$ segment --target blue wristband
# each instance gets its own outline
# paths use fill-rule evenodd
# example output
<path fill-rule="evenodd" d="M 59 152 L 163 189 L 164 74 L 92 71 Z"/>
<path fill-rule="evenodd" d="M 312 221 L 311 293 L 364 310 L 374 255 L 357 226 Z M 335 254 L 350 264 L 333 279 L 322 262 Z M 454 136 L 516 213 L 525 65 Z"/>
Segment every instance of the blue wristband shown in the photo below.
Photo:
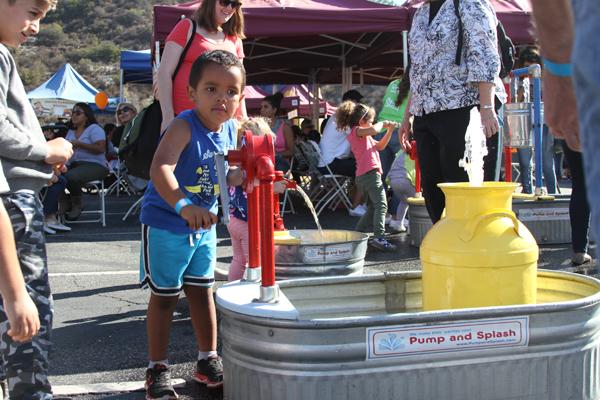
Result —
<path fill-rule="evenodd" d="M 193 204 L 191 200 L 189 198 L 185 197 L 176 202 L 174 208 L 177 214 L 180 214 L 183 207 L 184 208 L 185 207 Z"/>
<path fill-rule="evenodd" d="M 563 77 L 571 77 L 572 73 L 572 67 L 571 63 L 564 64 L 556 63 L 544 58 L 543 61 L 544 66 L 547 71 L 556 76 Z"/>

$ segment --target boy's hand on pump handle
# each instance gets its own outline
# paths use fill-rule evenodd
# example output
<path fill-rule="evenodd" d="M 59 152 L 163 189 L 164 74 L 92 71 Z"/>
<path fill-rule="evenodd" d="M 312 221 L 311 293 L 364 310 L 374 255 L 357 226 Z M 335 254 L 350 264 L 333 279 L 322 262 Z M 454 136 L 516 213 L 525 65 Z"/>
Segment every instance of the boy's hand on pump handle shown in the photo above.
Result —
<path fill-rule="evenodd" d="M 194 205 L 188 205 L 190 206 L 183 207 L 180 214 L 182 218 L 186 221 L 189 227 L 194 230 L 205 229 L 210 229 L 212 225 L 216 224 L 218 221 L 218 217 L 205 208 Z"/>

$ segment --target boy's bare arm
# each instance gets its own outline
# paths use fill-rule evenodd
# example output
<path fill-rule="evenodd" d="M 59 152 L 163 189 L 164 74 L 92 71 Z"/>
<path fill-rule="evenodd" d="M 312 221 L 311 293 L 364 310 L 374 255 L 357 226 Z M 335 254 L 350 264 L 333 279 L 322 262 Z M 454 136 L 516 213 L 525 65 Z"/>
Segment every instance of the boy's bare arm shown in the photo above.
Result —
<path fill-rule="evenodd" d="M 181 199 L 185 197 L 184 193 L 180 189 L 174 173 L 175 168 L 180 157 L 183 151 L 190 141 L 191 135 L 189 126 L 184 120 L 175 120 L 164 135 L 155 153 L 150 170 L 150 177 L 157 191 L 166 202 L 173 207 Z"/>
<path fill-rule="evenodd" d="M 184 120 L 174 120 L 162 139 L 155 153 L 150 170 L 150 176 L 157 191 L 160 195 L 171 207 L 175 207 L 176 203 L 186 196 L 181 190 L 174 174 L 174 171 L 181 154 L 190 141 L 191 135 L 189 125 Z M 185 219 L 190 229 L 197 230 L 201 228 L 207 229 L 218 221 L 217 216 L 209 212 L 207 209 L 193 205 L 189 205 L 181 209 L 180 216 Z"/>
<path fill-rule="evenodd" d="M 10 327 L 8 334 L 16 341 L 28 341 L 38 332 L 40 325 L 37 308 L 29 296 L 25 286 L 16 252 L 16 248 L 14 240 L 12 228 L 9 217 L 2 202 L 0 200 L 0 291 L 4 302 L 4 306 L 9 322 Z"/>

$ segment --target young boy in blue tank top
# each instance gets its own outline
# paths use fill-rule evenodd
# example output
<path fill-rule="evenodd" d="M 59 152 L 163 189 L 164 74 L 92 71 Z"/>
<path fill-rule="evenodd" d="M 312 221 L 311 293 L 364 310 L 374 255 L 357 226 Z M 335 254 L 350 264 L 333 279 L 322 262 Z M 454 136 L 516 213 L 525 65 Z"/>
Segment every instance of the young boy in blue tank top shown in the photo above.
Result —
<path fill-rule="evenodd" d="M 193 64 L 189 79 L 189 94 L 196 108 L 180 113 L 164 134 L 155 154 L 150 172 L 151 179 L 142 204 L 141 221 L 143 230 L 140 269 L 141 285 L 152 290 L 147 313 L 147 329 L 150 361 L 146 374 L 146 399 L 176 399 L 177 395 L 170 382 L 167 352 L 172 317 L 180 293 L 183 289 L 189 302 L 190 314 L 199 350 L 197 366 L 193 379 L 212 388 L 221 386 L 223 381 L 222 362 L 216 351 L 217 341 L 216 314 L 212 291 L 216 253 L 217 198 L 220 194 L 213 154 L 235 148 L 237 123 L 232 118 L 242 100 L 245 83 L 245 70 L 239 59 L 227 51 L 216 50 L 205 53 Z M 242 182 L 241 170 L 231 168 L 228 175 L 229 184 L 238 185 Z"/>

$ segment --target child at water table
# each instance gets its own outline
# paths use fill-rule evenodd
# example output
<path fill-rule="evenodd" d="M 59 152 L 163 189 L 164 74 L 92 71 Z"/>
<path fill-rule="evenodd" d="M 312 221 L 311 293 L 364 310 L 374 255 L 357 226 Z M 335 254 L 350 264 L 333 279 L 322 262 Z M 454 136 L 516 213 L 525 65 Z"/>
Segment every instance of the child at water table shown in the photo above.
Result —
<path fill-rule="evenodd" d="M 228 280 L 231 281 L 242 279 L 248 264 L 249 255 L 248 246 L 247 199 L 247 195 L 242 186 L 230 187 L 230 221 L 228 228 L 232 243 L 233 257 L 228 276 Z M 244 131 L 251 131 L 255 136 L 270 135 L 274 137 L 267 119 L 260 117 L 254 117 L 241 123 L 238 133 L 238 138 L 242 138 Z M 281 182 L 275 182 L 274 187 L 274 193 L 283 193 L 285 190 L 285 184 Z"/>
<path fill-rule="evenodd" d="M 389 121 L 382 121 L 374 126 L 375 110 L 371 107 L 363 104 L 346 101 L 341 104 L 336 113 L 337 127 L 342 130 L 350 127 L 351 130 L 347 137 L 356 160 L 356 186 L 364 195 L 367 200 L 367 211 L 359 220 L 356 227 L 357 231 L 365 232 L 372 223 L 375 235 L 369 244 L 376 249 L 386 251 L 396 251 L 396 246 L 385 239 L 385 218 L 387 211 L 387 205 L 386 194 L 382 179 L 382 167 L 379 152 L 386 148 L 396 124 Z M 387 129 L 385 135 L 377 142 L 373 137 L 383 128 Z"/>
<path fill-rule="evenodd" d="M 220 387 L 223 383 L 222 361 L 217 352 L 217 333 L 216 314 L 212 291 L 216 258 L 216 236 L 218 184 L 214 155 L 219 152 L 225 152 L 236 147 L 237 122 L 232 118 L 242 100 L 245 83 L 245 70 L 240 60 L 228 51 L 216 50 L 205 53 L 194 62 L 189 77 L 188 91 L 196 107 L 180 113 L 169 126 L 156 151 L 150 171 L 151 181 L 145 194 L 141 214 L 143 235 L 141 253 L 140 272 L 141 286 L 151 288 L 147 317 L 147 329 L 150 361 L 146 373 L 146 399 L 176 399 L 177 395 L 170 382 L 167 352 L 172 317 L 180 292 L 184 291 L 189 303 L 190 313 L 198 348 L 198 360 L 193 379 L 211 388 Z M 241 184 L 241 170 L 231 168 L 228 174 L 228 185 Z"/>

